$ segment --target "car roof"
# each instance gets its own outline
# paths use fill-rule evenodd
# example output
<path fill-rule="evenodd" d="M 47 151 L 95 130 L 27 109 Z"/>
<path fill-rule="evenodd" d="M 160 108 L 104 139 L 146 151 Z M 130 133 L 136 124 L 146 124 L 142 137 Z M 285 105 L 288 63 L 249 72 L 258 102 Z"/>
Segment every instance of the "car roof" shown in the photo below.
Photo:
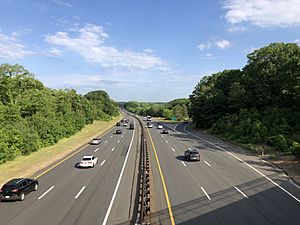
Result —
<path fill-rule="evenodd" d="M 15 185 L 22 181 L 26 179 L 27 178 L 17 178 L 13 179 L 7 182 L 6 185 Z"/>
<path fill-rule="evenodd" d="M 83 156 L 83 158 L 91 158 L 95 156 L 92 155 L 86 155 L 88 156 Z"/>
<path fill-rule="evenodd" d="M 199 153 L 197 149 L 188 149 L 189 151 L 195 153 Z"/>

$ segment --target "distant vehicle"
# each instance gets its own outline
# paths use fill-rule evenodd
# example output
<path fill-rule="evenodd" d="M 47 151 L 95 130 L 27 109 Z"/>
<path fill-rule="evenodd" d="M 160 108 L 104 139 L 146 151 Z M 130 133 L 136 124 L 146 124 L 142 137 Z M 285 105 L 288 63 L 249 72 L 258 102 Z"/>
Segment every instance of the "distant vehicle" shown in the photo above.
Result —
<path fill-rule="evenodd" d="M 152 128 L 153 126 L 151 122 L 148 122 L 147 125 L 148 128 Z"/>
<path fill-rule="evenodd" d="M 98 162 L 98 158 L 92 155 L 88 156 L 84 156 L 81 160 L 78 166 L 81 167 L 89 167 L 93 168 L 97 163 Z"/>
<path fill-rule="evenodd" d="M 147 116 L 147 121 L 152 121 L 152 117 L 151 116 Z"/>
<path fill-rule="evenodd" d="M 131 123 L 129 129 L 134 130 L 134 124 Z"/>
<path fill-rule="evenodd" d="M 184 155 L 187 161 L 200 161 L 200 155 L 198 151 L 199 150 L 193 149 L 187 149 L 184 153 Z"/>
<path fill-rule="evenodd" d="M 1 201 L 14 200 L 18 200 L 22 201 L 25 199 L 25 195 L 32 191 L 37 191 L 38 189 L 38 181 L 34 179 L 24 178 L 19 178 L 17 179 L 13 179 L 4 184 L 0 190 L 0 199 Z"/>
<path fill-rule="evenodd" d="M 165 128 L 162 132 L 162 134 L 169 134 L 169 131 L 166 129 Z"/>
<path fill-rule="evenodd" d="M 125 123 L 129 123 L 129 119 L 125 119 Z"/>
<path fill-rule="evenodd" d="M 116 126 L 120 126 L 121 125 L 119 121 L 118 123 L 117 121 Z"/>
<path fill-rule="evenodd" d="M 147 121 L 147 117 L 143 117 L 143 120 L 146 121 Z"/>
<path fill-rule="evenodd" d="M 124 123 L 125 121 L 125 119 L 121 119 L 121 121 L 119 122 Z"/>
<path fill-rule="evenodd" d="M 160 124 L 156 127 L 159 129 L 163 129 L 163 125 Z"/>
<path fill-rule="evenodd" d="M 127 123 L 123 123 L 123 126 L 127 126 L 128 124 Z"/>
<path fill-rule="evenodd" d="M 122 134 L 122 130 L 118 129 L 118 131 L 117 129 L 115 133 L 118 134 Z"/>
<path fill-rule="evenodd" d="M 101 142 L 101 138 L 97 137 L 98 138 L 94 138 L 90 143 L 92 145 L 99 145 Z"/>

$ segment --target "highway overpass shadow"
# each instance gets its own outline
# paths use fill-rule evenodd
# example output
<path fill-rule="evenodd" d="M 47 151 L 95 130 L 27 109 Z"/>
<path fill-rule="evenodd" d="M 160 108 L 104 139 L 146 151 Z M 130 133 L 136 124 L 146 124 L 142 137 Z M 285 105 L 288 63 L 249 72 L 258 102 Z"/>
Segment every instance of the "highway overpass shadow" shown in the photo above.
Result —
<path fill-rule="evenodd" d="M 175 224 L 186 225 L 300 225 L 300 204 L 290 196 L 270 183 L 269 181 L 264 178 L 260 178 L 237 186 L 239 190 L 246 194 L 248 198 L 245 197 L 234 188 L 235 187 L 225 189 L 214 193 L 208 193 L 211 199 L 210 201 L 199 189 L 199 194 L 194 199 L 172 206 L 173 216 L 174 214 Z M 151 224 L 171 224 L 168 209 L 164 209 L 152 214 L 151 219 Z M 172 205 L 172 199 L 170 199 L 171 203 Z"/>

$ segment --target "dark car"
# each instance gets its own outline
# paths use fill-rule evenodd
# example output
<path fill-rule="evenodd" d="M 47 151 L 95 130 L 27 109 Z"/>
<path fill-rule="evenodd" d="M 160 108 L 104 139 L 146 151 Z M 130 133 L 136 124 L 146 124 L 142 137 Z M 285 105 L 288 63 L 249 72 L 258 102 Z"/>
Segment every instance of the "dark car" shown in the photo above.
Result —
<path fill-rule="evenodd" d="M 34 179 L 24 178 L 19 178 L 17 179 L 13 179 L 4 184 L 0 190 L 0 199 L 1 201 L 14 200 L 18 200 L 22 201 L 25 199 L 25 195 L 32 191 L 37 191 L 38 187 L 38 181 Z"/>
<path fill-rule="evenodd" d="M 117 131 L 116 129 L 116 134 L 122 134 L 122 130 L 118 129 Z"/>
<path fill-rule="evenodd" d="M 187 149 L 184 153 L 184 155 L 187 161 L 200 161 L 200 155 L 198 151 L 199 150 L 193 149 Z"/>
<path fill-rule="evenodd" d="M 129 128 L 130 130 L 134 130 L 134 124 L 130 124 Z"/>
<path fill-rule="evenodd" d="M 117 121 L 116 126 L 120 126 L 121 124 L 122 123 L 118 122 Z"/>
<path fill-rule="evenodd" d="M 162 132 L 162 134 L 169 134 L 169 131 L 166 129 L 165 128 Z"/>

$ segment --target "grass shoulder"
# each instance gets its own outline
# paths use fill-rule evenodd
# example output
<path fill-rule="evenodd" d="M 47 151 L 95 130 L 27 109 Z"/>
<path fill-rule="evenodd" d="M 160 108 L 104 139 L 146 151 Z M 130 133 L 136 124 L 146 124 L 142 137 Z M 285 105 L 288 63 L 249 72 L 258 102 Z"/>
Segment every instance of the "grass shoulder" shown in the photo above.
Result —
<path fill-rule="evenodd" d="M 21 156 L 12 161 L 9 161 L 5 163 L 0 165 L 0 186 L 7 181 L 13 178 L 18 177 L 29 177 L 41 170 L 46 168 L 54 162 L 58 161 L 77 149 L 81 146 L 90 141 L 92 137 L 98 136 L 104 133 L 108 130 L 115 125 L 115 123 L 121 119 L 122 115 L 118 116 L 109 121 L 94 121 L 94 123 L 86 126 L 80 131 L 74 135 L 68 138 L 61 139 L 58 143 L 52 146 L 42 148 L 38 151 L 26 156 Z"/>

